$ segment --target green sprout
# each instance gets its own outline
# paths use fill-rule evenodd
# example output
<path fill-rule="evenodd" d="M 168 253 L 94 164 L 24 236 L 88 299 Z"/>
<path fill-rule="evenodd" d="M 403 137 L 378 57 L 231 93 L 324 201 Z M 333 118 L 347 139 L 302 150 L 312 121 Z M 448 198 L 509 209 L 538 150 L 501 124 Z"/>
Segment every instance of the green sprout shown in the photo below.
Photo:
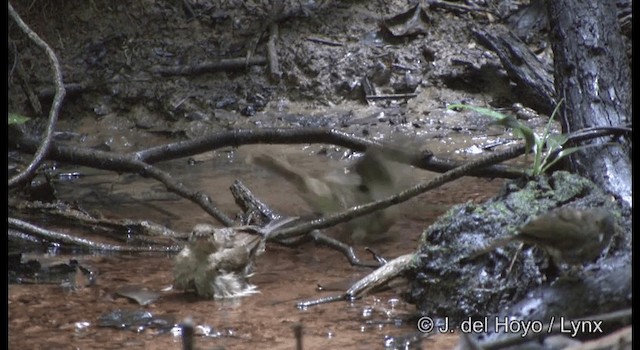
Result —
<path fill-rule="evenodd" d="M 537 176 L 546 172 L 557 162 L 567 156 L 579 150 L 599 145 L 595 144 L 564 148 L 563 147 L 569 138 L 563 134 L 550 134 L 551 125 L 558 112 L 560 106 L 563 101 L 560 101 L 551 115 L 542 135 L 537 135 L 527 126 L 518 120 L 513 116 L 508 116 L 496 111 L 485 108 L 460 104 L 451 104 L 447 109 L 468 109 L 489 117 L 494 120 L 493 124 L 497 124 L 512 129 L 515 135 L 523 138 L 525 142 L 526 152 L 532 151 L 534 155 L 533 163 L 529 173 L 532 176 Z"/>
<path fill-rule="evenodd" d="M 8 125 L 12 125 L 16 124 L 17 125 L 26 123 L 31 118 L 14 113 L 9 113 L 8 116 Z"/>

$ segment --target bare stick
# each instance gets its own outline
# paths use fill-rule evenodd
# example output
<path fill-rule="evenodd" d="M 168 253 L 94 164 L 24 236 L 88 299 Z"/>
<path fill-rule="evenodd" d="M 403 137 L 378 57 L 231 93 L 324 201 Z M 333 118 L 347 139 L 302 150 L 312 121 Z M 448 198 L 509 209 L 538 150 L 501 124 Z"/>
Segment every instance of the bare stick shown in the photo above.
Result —
<path fill-rule="evenodd" d="M 179 181 L 173 179 L 171 175 L 151 165 L 137 159 L 132 155 L 123 155 L 115 153 L 90 149 L 76 148 L 58 145 L 54 141 L 51 145 L 48 158 L 68 162 L 73 164 L 89 166 L 95 168 L 120 172 L 134 172 L 142 175 L 151 177 L 161 182 L 171 191 L 197 204 L 216 219 L 227 227 L 234 225 L 234 221 L 218 209 L 212 199 L 206 193 L 191 190 Z M 21 149 L 29 151 L 35 148 L 36 142 L 35 140 L 24 138 L 14 139 Z M 10 135 L 13 137 L 19 137 L 19 135 Z"/>
<path fill-rule="evenodd" d="M 171 175 L 151 165 L 139 161 L 141 167 L 143 168 L 141 173 L 145 176 L 145 174 L 161 182 L 166 186 L 168 190 L 188 199 L 197 204 L 203 209 L 223 224 L 229 227 L 235 225 L 234 221 L 214 206 L 213 200 L 204 192 L 190 190 L 190 189 L 180 182 L 173 179 Z"/>
<path fill-rule="evenodd" d="M 194 336 L 195 332 L 195 328 L 193 322 L 191 318 L 187 318 L 182 322 L 180 323 L 182 339 L 183 350 L 195 350 L 195 338 Z M 184 3 L 186 4 L 189 2 L 185 0 Z"/>
<path fill-rule="evenodd" d="M 498 14 L 488 9 L 484 9 L 477 6 L 469 6 L 456 3 L 448 1 L 438 0 L 430 0 L 426 2 L 429 7 L 446 9 L 449 10 L 455 10 L 465 12 L 475 12 L 473 11 L 485 12 L 493 15 L 498 16 Z"/>
<path fill-rule="evenodd" d="M 369 147 L 383 146 L 376 142 L 333 129 L 319 128 L 263 128 L 258 130 L 248 129 L 242 129 L 220 132 L 186 141 L 182 141 L 141 150 L 134 153 L 136 158 L 147 163 L 154 163 L 161 160 L 167 160 L 189 156 L 224 147 L 254 144 L 296 144 L 319 143 L 330 144 L 347 148 L 359 152 L 363 152 Z M 384 146 L 384 150 L 392 152 L 391 159 L 430 171 L 443 172 L 462 166 L 466 162 L 438 158 L 429 153 L 398 149 L 394 149 Z M 523 170 L 503 165 L 494 165 L 489 167 L 472 170 L 466 175 L 496 178 L 519 178 L 526 174 Z"/>
<path fill-rule="evenodd" d="M 237 205 L 249 216 L 257 213 L 262 217 L 257 221 L 261 224 L 264 224 L 270 221 L 280 218 L 281 216 L 272 210 L 264 203 L 254 196 L 248 188 L 239 180 L 235 180 L 230 189 Z"/>
<path fill-rule="evenodd" d="M 37 211 L 44 214 L 55 216 L 64 220 L 71 221 L 73 226 L 77 227 L 81 225 L 88 228 L 92 231 L 96 231 L 101 230 L 105 231 L 126 232 L 136 232 L 135 239 L 156 245 L 170 245 L 175 244 L 178 240 L 187 238 L 189 234 L 174 231 L 164 226 L 148 220 L 111 219 L 102 217 L 96 218 L 75 206 L 59 201 L 54 202 L 28 201 L 23 201 L 10 198 L 8 204 L 10 209 L 23 210 L 27 210 L 31 212 Z"/>
<path fill-rule="evenodd" d="M 265 57 L 257 56 L 249 59 L 243 58 L 233 58 L 221 59 L 217 61 L 211 61 L 193 65 L 171 66 L 155 66 L 151 68 L 151 72 L 165 76 L 180 75 L 193 75 L 221 71 L 226 70 L 243 69 L 248 66 L 257 65 L 263 65 L 267 63 L 267 59 Z"/>
<path fill-rule="evenodd" d="M 289 247 L 298 246 L 313 239 L 316 243 L 325 245 L 342 253 L 347 259 L 352 266 L 357 266 L 377 268 L 381 264 L 371 263 L 363 263 L 356 255 L 352 246 L 348 245 L 333 238 L 327 236 L 316 230 L 307 235 L 301 235 L 287 239 L 273 239 L 270 233 L 268 240 L 281 245 Z M 254 196 L 249 189 L 237 179 L 232 186 L 232 193 L 236 199 L 236 203 L 247 212 L 258 211 L 263 217 L 265 222 L 281 219 L 283 216 L 274 212 L 269 207 Z"/>
<path fill-rule="evenodd" d="M 409 93 L 405 94 L 396 94 L 376 95 L 369 95 L 364 97 L 368 100 L 376 100 L 397 99 L 407 99 L 416 97 L 418 95 L 415 93 Z"/>
<path fill-rule="evenodd" d="M 367 263 L 361 262 L 354 252 L 353 247 L 323 234 L 317 230 L 313 230 L 310 234 L 313 239 L 316 243 L 325 245 L 329 247 L 342 253 L 347 259 L 352 266 L 358 266 L 363 267 L 376 268 L 380 267 L 380 263 Z"/>
<path fill-rule="evenodd" d="M 307 37 L 306 40 L 310 41 L 315 42 L 326 45 L 331 46 L 341 47 L 344 46 L 342 43 L 316 37 Z"/>
<path fill-rule="evenodd" d="M 47 240 L 75 245 L 94 250 L 126 252 L 173 252 L 178 251 L 181 247 L 142 247 L 124 246 L 101 243 L 50 230 L 47 230 L 16 218 L 8 217 L 8 226 L 10 227 Z"/>
<path fill-rule="evenodd" d="M 296 341 L 296 350 L 303 350 L 303 326 L 301 323 L 297 323 L 291 328 L 293 328 L 294 334 Z"/>
<path fill-rule="evenodd" d="M 379 291 L 397 277 L 401 275 L 411 267 L 411 262 L 415 258 L 415 254 L 407 254 L 396 258 L 381 266 L 352 285 L 345 293 L 328 297 L 325 297 L 313 300 L 299 302 L 295 305 L 299 308 L 305 308 L 316 305 L 338 301 L 350 301 L 361 298 L 371 292 Z"/>
<path fill-rule="evenodd" d="M 53 67 L 56 92 L 49 114 L 49 118 L 44 138 L 35 154 L 33 159 L 25 170 L 11 178 L 8 182 L 8 188 L 20 185 L 32 177 L 35 172 L 48 153 L 53 134 L 62 102 L 66 93 L 63 82 L 61 69 L 56 55 L 46 42 L 44 41 L 25 24 L 9 2 L 8 4 L 8 11 L 10 16 L 16 23 L 35 44 L 45 50 L 50 61 Z"/>

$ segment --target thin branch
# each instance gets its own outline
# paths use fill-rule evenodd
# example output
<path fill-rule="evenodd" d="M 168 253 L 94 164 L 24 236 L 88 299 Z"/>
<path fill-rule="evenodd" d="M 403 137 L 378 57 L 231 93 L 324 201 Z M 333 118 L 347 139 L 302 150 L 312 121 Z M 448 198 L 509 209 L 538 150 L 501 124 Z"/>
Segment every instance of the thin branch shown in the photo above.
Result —
<path fill-rule="evenodd" d="M 70 221 L 72 226 L 77 227 L 85 227 L 94 232 L 99 230 L 118 233 L 129 232 L 134 232 L 136 240 L 143 241 L 157 245 L 170 245 L 174 244 L 180 240 L 188 237 L 188 234 L 174 231 L 164 226 L 149 220 L 136 220 L 124 219 L 120 220 L 101 217 L 94 217 L 76 206 L 60 201 L 51 202 L 31 201 L 26 201 L 10 198 L 8 204 L 10 209 L 22 210 L 32 212 L 38 212 L 47 215 L 56 217 L 66 221 Z"/>
<path fill-rule="evenodd" d="M 244 69 L 248 66 L 257 65 L 263 65 L 267 63 L 267 58 L 260 56 L 256 56 L 248 60 L 245 58 L 233 58 L 221 59 L 217 61 L 209 61 L 198 64 L 174 66 L 155 66 L 151 68 L 151 72 L 164 76 L 187 75 L 192 75 L 208 73 L 220 71 L 239 69 Z"/>
<path fill-rule="evenodd" d="M 15 22 L 36 45 L 44 49 L 53 67 L 56 92 L 49 114 L 49 118 L 47 127 L 44 138 L 34 157 L 31 162 L 25 170 L 11 178 L 8 182 L 8 187 L 10 188 L 18 186 L 22 184 L 32 177 L 35 172 L 48 153 L 53 134 L 62 102 L 66 93 L 62 78 L 62 72 L 56 55 L 46 42 L 44 41 L 25 24 L 9 2 L 8 4 L 8 11 L 10 16 Z"/>
<path fill-rule="evenodd" d="M 370 273 L 353 284 L 348 290 L 341 294 L 307 301 L 299 302 L 295 305 L 299 308 L 307 308 L 311 306 L 338 301 L 352 301 L 363 297 L 368 294 L 381 290 L 397 277 L 403 275 L 407 270 L 411 268 L 411 262 L 415 259 L 415 254 L 409 253 L 398 257 L 377 268 L 376 270 Z"/>
<path fill-rule="evenodd" d="M 303 350 L 303 327 L 302 323 L 297 323 L 292 326 L 294 334 L 294 336 L 296 340 L 296 350 Z"/>
<path fill-rule="evenodd" d="M 242 210 L 245 214 L 245 220 L 251 217 L 254 219 L 250 221 L 257 222 L 261 227 L 268 222 L 281 218 L 281 216 L 273 211 L 264 203 L 253 195 L 249 189 L 239 180 L 235 180 L 230 189 L 236 203 Z M 243 224 L 251 224 L 248 220 Z M 261 215 L 257 218 L 253 217 L 255 215 Z"/>
<path fill-rule="evenodd" d="M 408 99 L 412 98 L 417 97 L 417 93 L 408 93 L 404 94 L 396 94 L 374 95 L 366 95 L 365 98 L 367 100 L 378 100 L 399 99 Z"/>
<path fill-rule="evenodd" d="M 317 37 L 307 37 L 306 40 L 322 44 L 330 46 L 341 47 L 345 45 L 341 43 Z"/>
<path fill-rule="evenodd" d="M 233 221 L 213 206 L 210 198 L 202 193 L 191 191 L 182 184 L 173 180 L 170 175 L 150 166 L 149 163 L 188 156 L 223 147 L 250 144 L 276 143 L 281 144 L 316 143 L 327 143 L 345 147 L 361 152 L 372 146 L 381 147 L 386 152 L 390 152 L 393 159 L 425 169 L 440 172 L 448 171 L 452 174 L 434 179 L 432 183 L 418 185 L 422 187 L 406 191 L 387 203 L 396 204 L 425 191 L 464 175 L 475 176 L 481 175 L 493 177 L 503 175 L 508 178 L 525 175 L 523 170 L 515 171 L 509 168 L 491 164 L 499 162 L 490 160 L 505 154 L 501 153 L 487 157 L 488 161 L 482 166 L 477 166 L 475 162 L 467 163 L 437 158 L 429 153 L 412 152 L 387 146 L 332 129 L 294 129 L 268 128 L 257 130 L 237 130 L 222 132 L 187 141 L 183 141 L 150 148 L 124 155 L 96 150 L 77 149 L 51 142 L 48 158 L 91 167 L 121 172 L 126 171 L 146 174 L 162 182 L 172 191 L 195 202 L 226 226 L 233 226 Z M 13 133 L 9 133 L 9 145 L 27 152 L 34 152 L 38 143 L 35 139 Z M 314 229 L 328 227 L 351 219 L 351 215 L 361 215 L 355 213 L 351 214 L 346 213 L 342 217 L 332 216 L 333 223 L 322 219 L 314 221 L 305 229 L 308 233 Z M 385 200 L 360 207 L 361 213 L 368 213 L 386 207 Z M 589 133 L 589 137 L 598 137 L 621 132 L 617 130 L 605 130 Z M 290 233 L 289 238 L 304 232 Z M 504 159 L 510 159 L 523 153 L 521 152 Z M 524 150 L 523 145 L 516 149 Z"/>
<path fill-rule="evenodd" d="M 382 147 L 387 151 L 391 152 L 394 160 L 411 165 L 421 169 L 438 172 L 444 172 L 462 166 L 466 162 L 438 158 L 427 152 L 417 152 L 413 150 L 395 149 L 390 146 L 359 137 L 335 129 L 319 128 L 306 128 L 302 129 L 286 128 L 263 128 L 258 130 L 248 129 L 241 129 L 219 132 L 190 140 L 153 147 L 135 152 L 136 159 L 149 163 L 191 156 L 208 151 L 225 147 L 238 147 L 242 145 L 257 144 L 298 144 L 319 143 L 330 144 L 347 148 L 357 152 L 363 152 L 370 147 Z M 469 176 L 475 176 L 495 178 L 518 178 L 525 175 L 525 171 L 508 166 L 500 165 L 494 165 L 486 168 L 477 169 L 468 173 Z"/>
<path fill-rule="evenodd" d="M 274 239 L 280 239 L 287 238 L 298 235 L 304 232 L 310 232 L 317 229 L 321 229 L 331 227 L 337 224 L 349 221 L 357 217 L 363 216 L 388 207 L 392 205 L 399 204 L 420 194 L 466 175 L 472 170 L 481 168 L 520 156 L 524 153 L 525 146 L 515 146 L 503 152 L 497 153 L 468 163 L 438 176 L 430 181 L 421 183 L 411 188 L 389 197 L 378 201 L 350 208 L 342 212 L 295 226 L 290 228 L 286 228 L 273 233 Z"/>
<path fill-rule="evenodd" d="M 352 266 L 367 267 L 372 268 L 376 268 L 380 267 L 380 263 L 370 263 L 362 262 L 356 255 L 352 246 L 339 241 L 331 237 L 325 235 L 318 230 L 315 230 L 310 233 L 311 238 L 318 244 L 326 245 L 327 246 L 342 253 L 347 259 Z"/>
<path fill-rule="evenodd" d="M 124 246 L 101 243 L 50 230 L 44 229 L 16 218 L 8 217 L 8 226 L 14 229 L 54 242 L 59 242 L 78 246 L 94 250 L 128 252 L 174 252 L 179 250 L 179 247 L 146 247 Z"/>
<path fill-rule="evenodd" d="M 345 147 L 360 152 L 364 152 L 368 146 L 378 145 L 378 143 L 333 129 L 317 128 L 296 129 L 292 128 L 262 128 L 260 129 L 239 129 L 219 132 L 201 137 L 154 147 L 138 151 L 134 153 L 137 159 L 150 163 L 191 156 L 208 151 L 226 147 L 238 147 L 242 145 L 259 144 L 290 144 L 325 143 Z"/>
<path fill-rule="evenodd" d="M 215 207 L 215 203 L 207 194 L 189 189 L 185 185 L 171 177 L 171 175 L 151 165 L 137 159 L 132 155 L 127 154 L 123 155 L 117 153 L 58 145 L 54 141 L 51 145 L 48 158 L 79 165 L 83 165 L 95 168 L 120 172 L 127 172 L 138 173 L 143 176 L 148 176 L 157 180 L 164 184 L 168 190 L 173 192 L 197 204 L 221 223 L 228 227 L 234 225 L 234 221 L 225 214 Z M 9 138 L 10 143 L 14 142 L 16 148 L 28 151 L 32 151 L 36 146 L 36 141 L 19 135 L 12 134 Z"/>
<path fill-rule="evenodd" d="M 167 173 L 154 166 L 141 162 L 135 162 L 140 164 L 140 166 L 144 168 L 141 172 L 142 176 L 147 175 L 163 183 L 167 188 L 169 190 L 197 204 L 209 214 L 227 227 L 233 226 L 236 222 L 214 206 L 213 200 L 205 193 L 197 191 L 192 191 L 180 182 L 173 179 L 170 174 Z"/>
<path fill-rule="evenodd" d="M 274 239 L 270 232 L 268 241 L 289 247 L 298 246 L 312 240 L 319 244 L 325 245 L 342 253 L 347 259 L 352 266 L 357 266 L 377 268 L 381 265 L 378 263 L 362 263 L 355 253 L 353 247 L 323 234 L 319 230 L 314 230 L 309 235 L 301 234 L 296 237 L 291 237 L 288 239 Z M 255 212 L 259 213 L 263 219 L 258 221 L 263 227 L 265 223 L 277 220 L 281 220 L 283 216 L 274 212 L 265 204 L 254 196 L 248 188 L 237 179 L 232 186 L 231 191 L 237 204 L 249 215 Z M 291 222 L 295 222 L 296 218 L 289 218 L 287 225 Z"/>

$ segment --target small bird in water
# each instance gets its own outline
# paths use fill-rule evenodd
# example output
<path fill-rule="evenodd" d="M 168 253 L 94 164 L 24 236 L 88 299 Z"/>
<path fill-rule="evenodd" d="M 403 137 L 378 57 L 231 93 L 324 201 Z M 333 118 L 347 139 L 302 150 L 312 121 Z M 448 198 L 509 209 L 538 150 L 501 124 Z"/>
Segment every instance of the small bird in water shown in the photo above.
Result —
<path fill-rule="evenodd" d="M 247 281 L 251 274 L 254 257 L 264 252 L 264 238 L 258 235 L 253 235 L 243 232 L 244 227 L 236 228 L 216 228 L 207 224 L 197 224 L 190 235 L 187 243 L 180 253 L 174 258 L 174 288 L 184 290 L 194 290 L 200 296 L 208 298 L 231 298 L 249 295 L 257 292 L 256 287 Z"/>
<path fill-rule="evenodd" d="M 346 173 L 328 173 L 321 177 L 315 177 L 300 169 L 294 167 L 285 160 L 265 153 L 260 153 L 249 156 L 248 163 L 258 165 L 279 175 L 294 185 L 302 197 L 318 214 L 325 215 L 335 213 L 359 205 L 382 199 L 396 192 L 401 184 L 397 163 L 392 163 L 391 159 L 379 149 L 372 148 L 363 154 Z M 381 211 L 351 220 L 348 224 L 351 231 L 352 240 L 358 242 L 379 240 L 395 221 L 395 208 L 388 208 Z"/>
<path fill-rule="evenodd" d="M 535 217 L 526 223 L 517 234 L 498 238 L 487 247 L 471 255 L 470 259 L 487 253 L 497 248 L 505 245 L 513 241 L 517 241 L 538 246 L 547 252 L 558 266 L 563 263 L 571 265 L 580 265 L 585 263 L 592 262 L 601 256 L 603 252 L 609 245 L 615 230 L 614 220 L 610 212 L 603 208 L 579 209 L 566 207 L 562 207 Z"/>

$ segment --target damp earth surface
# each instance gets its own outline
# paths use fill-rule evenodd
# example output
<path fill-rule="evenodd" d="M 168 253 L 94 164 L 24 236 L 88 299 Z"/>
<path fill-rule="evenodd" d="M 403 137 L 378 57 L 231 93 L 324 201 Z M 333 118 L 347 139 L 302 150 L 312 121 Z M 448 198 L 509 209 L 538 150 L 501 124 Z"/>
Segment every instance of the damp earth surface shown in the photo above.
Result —
<path fill-rule="evenodd" d="M 369 2 L 159 1 L 125 3 L 97 0 L 85 3 L 38 1 L 13 4 L 26 23 L 50 45 L 59 57 L 67 90 L 54 140 L 72 146 L 119 152 L 128 152 L 226 130 L 271 127 L 324 127 L 377 140 L 393 139 L 395 135 L 408 136 L 437 156 L 466 160 L 518 142 L 518 137 L 475 112 L 447 110 L 451 103 L 466 103 L 516 114 L 516 98 L 495 54 L 475 43 L 468 28 L 473 25 L 488 25 L 519 9 L 519 1 L 505 1 L 489 6 L 482 1 L 475 4 L 480 11 L 423 5 L 409 6 L 403 1 Z M 78 264 L 90 272 L 90 282 L 84 273 L 75 284 L 26 280 L 8 285 L 9 348 L 181 348 L 181 338 L 175 325 L 189 319 L 196 327 L 196 343 L 199 348 L 259 348 L 291 349 L 295 347 L 294 326 L 302 324 L 304 349 L 403 347 L 398 342 L 417 333 L 415 306 L 404 302 L 400 290 L 391 290 L 351 302 L 338 302 L 297 310 L 295 303 L 341 292 L 372 269 L 351 266 L 341 253 L 310 242 L 292 249 L 270 244 L 257 260 L 252 280 L 260 293 L 234 300 L 205 300 L 181 291 L 171 290 L 173 253 L 138 253 L 122 254 L 82 251 L 61 245 L 19 242 L 10 244 L 10 251 L 20 252 L 22 261 L 34 260 L 45 266 Z M 248 155 L 257 151 L 285 156 L 293 165 L 318 174 L 343 165 L 357 155 L 338 146 L 316 145 L 256 145 L 225 148 L 181 159 L 162 162 L 157 165 L 193 188 L 208 192 L 219 209 L 233 217 L 239 211 L 228 188 L 238 178 L 277 213 L 304 216 L 310 209 L 290 184 L 273 174 L 245 163 Z M 134 174 L 117 173 L 47 161 L 43 166 L 54 191 L 47 200 L 65 202 L 108 218 L 152 221 L 180 232 L 189 232 L 196 223 L 219 224 L 194 204 L 169 192 L 160 184 Z M 469 201 L 479 203 L 495 195 L 505 180 L 464 177 L 402 203 L 399 218 L 389 230 L 386 239 L 367 246 L 387 260 L 416 250 L 422 232 L 451 206 Z M 42 130 L 53 96 L 53 83 L 45 55 L 9 22 L 9 111 L 33 118 L 25 126 L 33 132 Z M 277 48 L 281 73 L 274 75 L 266 61 L 269 27 L 278 22 Z M 91 232 L 36 215 L 24 218 L 45 227 L 94 239 Z M 176 73 L 175 67 L 199 67 L 225 58 L 246 59 L 246 64 L 229 68 Z M 438 334 L 413 345 L 424 348 L 452 348 L 459 338 L 454 334 Z M 31 157 L 12 150 L 9 155 L 9 175 L 25 167 Z M 409 169 L 407 188 L 438 175 L 424 170 Z M 522 118 L 534 129 L 546 125 L 547 117 L 534 112 Z M 363 260 L 372 260 L 364 245 L 355 245 L 356 254 Z M 108 322 L 112 317 L 128 314 L 127 322 Z M 143 302 L 126 297 L 132 289 Z M 327 235 L 338 235 L 337 229 L 328 229 Z"/>

